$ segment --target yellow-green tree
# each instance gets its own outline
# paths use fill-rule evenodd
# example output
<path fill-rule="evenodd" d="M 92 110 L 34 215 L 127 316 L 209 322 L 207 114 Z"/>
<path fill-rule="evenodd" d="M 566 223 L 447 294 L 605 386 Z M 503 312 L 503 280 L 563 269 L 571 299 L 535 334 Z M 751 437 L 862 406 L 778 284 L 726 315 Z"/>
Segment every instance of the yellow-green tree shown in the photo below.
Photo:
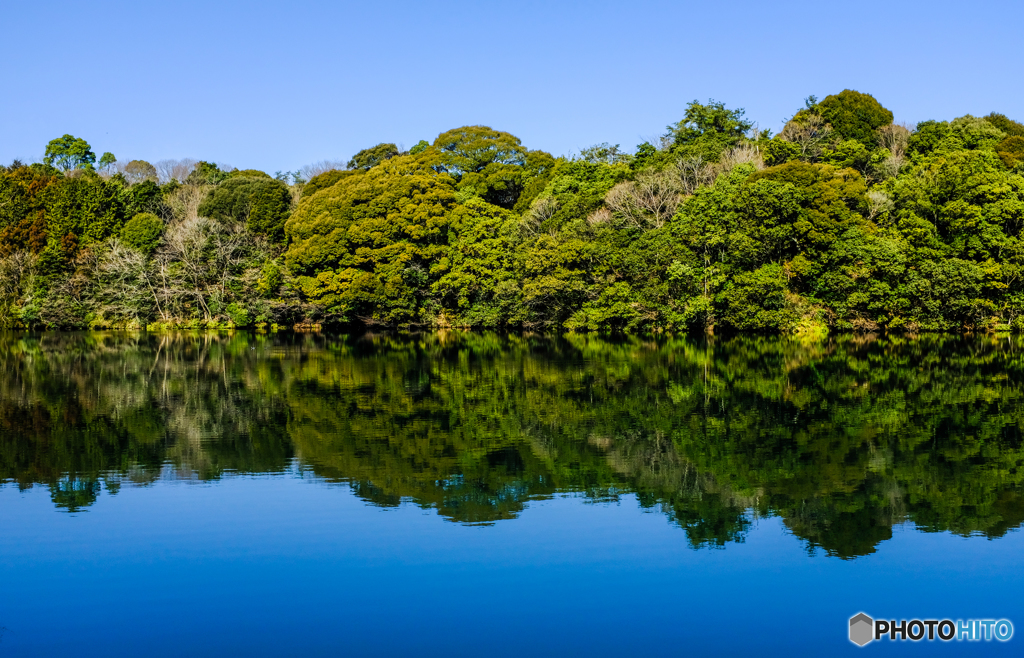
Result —
<path fill-rule="evenodd" d="M 284 257 L 305 296 L 342 320 L 362 318 L 371 321 L 400 324 L 432 320 L 439 310 L 431 297 L 431 264 L 446 251 L 450 213 L 456 205 L 456 182 L 449 174 L 436 172 L 434 152 L 390 158 L 363 174 L 348 176 L 311 197 L 304 198 L 285 226 L 291 243 Z"/>

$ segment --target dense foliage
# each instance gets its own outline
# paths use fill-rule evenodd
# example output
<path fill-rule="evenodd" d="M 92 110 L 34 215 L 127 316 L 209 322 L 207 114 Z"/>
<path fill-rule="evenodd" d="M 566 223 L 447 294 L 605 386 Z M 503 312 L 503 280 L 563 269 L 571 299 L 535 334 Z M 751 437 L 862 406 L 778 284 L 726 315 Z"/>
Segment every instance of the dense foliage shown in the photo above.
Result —
<path fill-rule="evenodd" d="M 527 148 L 513 135 L 484 126 L 457 127 L 404 152 L 391 142 L 357 152 L 345 167 L 326 167 L 307 176 L 240 171 L 201 161 L 175 171 L 135 159 L 123 167 L 107 152 L 98 164 L 89 143 L 68 134 L 50 143 L 45 164 L 14 164 L 0 173 L 0 326 L 113 326 L 296 323 L 544 328 L 555 330 L 644 332 L 732 330 L 824 333 L 833 330 L 1016 330 L 1024 328 L 1024 125 L 1001 114 L 897 126 L 890 111 L 869 94 L 846 90 L 819 100 L 811 96 L 775 138 L 720 101 L 692 102 L 657 144 L 643 143 L 631 154 L 610 143 L 597 145 L 570 159 Z M 144 225 L 160 232 L 155 241 L 126 224 L 142 212 L 157 216 Z"/>

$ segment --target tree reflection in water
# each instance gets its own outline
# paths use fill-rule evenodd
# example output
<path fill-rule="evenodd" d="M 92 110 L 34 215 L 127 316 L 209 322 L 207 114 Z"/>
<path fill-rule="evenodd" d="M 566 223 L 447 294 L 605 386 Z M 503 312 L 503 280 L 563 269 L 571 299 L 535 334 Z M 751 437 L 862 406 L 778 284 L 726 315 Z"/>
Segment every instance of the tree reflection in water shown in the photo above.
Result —
<path fill-rule="evenodd" d="M 216 479 L 228 474 L 301 472 L 327 481 L 348 483 L 357 496 L 375 505 L 418 504 L 457 522 L 484 524 L 517 517 L 531 500 L 568 492 L 599 503 L 634 493 L 642 506 L 658 509 L 680 526 L 693 547 L 717 547 L 742 540 L 756 516 L 778 515 L 810 549 L 845 558 L 867 554 L 907 520 L 921 530 L 999 537 L 1024 521 L 1020 342 L 1015 338 L 937 336 L 913 337 L 838 336 L 817 343 L 772 337 L 643 340 L 447 332 L 421 335 L 267 335 L 53 333 L 0 335 L 0 479 L 22 486 L 47 485 L 55 505 L 73 512 L 95 504 L 103 489 L 115 495 L 121 486 L 144 486 L 160 478 Z"/>

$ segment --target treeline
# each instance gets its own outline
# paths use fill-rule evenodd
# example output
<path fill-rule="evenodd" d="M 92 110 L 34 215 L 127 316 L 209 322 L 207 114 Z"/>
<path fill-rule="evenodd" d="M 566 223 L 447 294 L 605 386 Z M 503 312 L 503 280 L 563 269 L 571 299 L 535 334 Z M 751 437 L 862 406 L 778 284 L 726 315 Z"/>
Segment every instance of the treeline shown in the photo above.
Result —
<path fill-rule="evenodd" d="M 822 332 L 836 330 L 1017 330 L 1024 327 L 1024 247 L 1024 125 L 999 114 L 903 126 L 871 95 L 849 90 L 819 100 L 811 96 L 777 136 L 757 130 L 741 109 L 694 101 L 656 144 L 643 143 L 632 154 L 605 143 L 568 158 L 528 149 L 513 135 L 480 126 L 457 128 L 405 151 L 385 143 L 361 151 L 346 163 L 323 163 L 313 171 L 270 174 L 200 162 L 120 163 L 108 152 L 97 160 L 88 143 L 68 135 L 49 144 L 44 164 L 13 164 L 0 174 L 0 325 L 57 327 L 234 326 L 309 324 L 534 328 L 629 332 L 711 330 Z"/>

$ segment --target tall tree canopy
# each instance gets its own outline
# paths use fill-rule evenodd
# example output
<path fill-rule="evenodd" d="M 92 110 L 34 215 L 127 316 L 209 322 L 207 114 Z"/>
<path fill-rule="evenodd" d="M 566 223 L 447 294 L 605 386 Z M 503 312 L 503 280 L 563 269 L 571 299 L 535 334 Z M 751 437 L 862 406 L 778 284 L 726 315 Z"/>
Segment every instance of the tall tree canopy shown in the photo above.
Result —
<path fill-rule="evenodd" d="M 526 170 L 529 158 L 528 152 L 516 136 L 484 126 L 467 126 L 442 133 L 434 140 L 433 147 L 438 163 L 437 167 L 453 176 L 458 183 L 459 190 L 468 195 L 478 196 L 496 205 L 509 209 L 515 205 L 527 182 L 529 174 Z"/>
<path fill-rule="evenodd" d="M 361 150 L 352 157 L 347 164 L 347 168 L 351 170 L 367 170 L 390 158 L 397 156 L 399 151 L 396 145 L 391 143 L 382 143 L 372 147 Z"/>
<path fill-rule="evenodd" d="M 742 108 L 731 110 L 726 108 L 724 104 L 710 99 L 706 105 L 694 100 L 688 106 L 683 119 L 668 127 L 670 138 L 675 145 L 683 145 L 690 144 L 706 136 L 715 136 L 731 144 L 738 142 L 753 127 L 753 123 L 744 118 L 745 112 Z"/>
<path fill-rule="evenodd" d="M 456 207 L 455 180 L 446 173 L 437 173 L 431 165 L 436 161 L 431 153 L 394 157 L 361 174 L 342 178 L 333 185 L 302 201 L 285 226 L 290 245 L 284 257 L 303 293 L 333 313 L 352 321 L 358 318 L 385 323 L 429 322 L 437 311 L 430 298 L 431 286 L 436 277 L 431 268 L 445 250 L 450 212 Z"/>
<path fill-rule="evenodd" d="M 290 212 L 292 198 L 288 186 L 282 182 L 263 174 L 262 176 L 243 175 L 231 176 L 210 191 L 198 209 L 200 215 L 215 219 L 242 222 L 254 233 L 264 235 L 275 241 L 283 239 L 285 222 Z"/>
<path fill-rule="evenodd" d="M 44 158 L 46 164 L 65 172 L 74 169 L 87 169 L 92 167 L 96 160 L 96 156 L 91 147 L 85 140 L 66 133 L 61 137 L 50 141 L 46 147 Z"/>
<path fill-rule="evenodd" d="M 871 95 L 847 89 L 837 94 L 827 96 L 817 104 L 814 108 L 829 125 L 842 137 L 858 141 L 869 147 L 874 145 L 876 137 L 875 130 L 893 122 L 893 113 L 885 108 Z"/>

